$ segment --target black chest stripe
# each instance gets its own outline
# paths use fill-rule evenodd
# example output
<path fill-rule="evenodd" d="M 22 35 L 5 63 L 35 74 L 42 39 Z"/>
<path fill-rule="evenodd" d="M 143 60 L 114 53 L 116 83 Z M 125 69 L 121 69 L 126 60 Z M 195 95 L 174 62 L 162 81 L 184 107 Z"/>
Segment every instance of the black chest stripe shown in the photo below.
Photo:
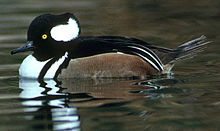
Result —
<path fill-rule="evenodd" d="M 61 64 L 55 74 L 54 79 L 56 79 L 61 72 L 61 71 L 63 68 L 67 68 L 68 65 L 70 61 L 70 58 L 65 58 L 64 62 Z"/>
<path fill-rule="evenodd" d="M 46 74 L 48 70 L 49 70 L 52 65 L 53 64 L 59 59 L 54 58 L 53 57 L 50 61 L 45 64 L 40 73 L 38 77 L 38 80 L 42 80 Z"/>

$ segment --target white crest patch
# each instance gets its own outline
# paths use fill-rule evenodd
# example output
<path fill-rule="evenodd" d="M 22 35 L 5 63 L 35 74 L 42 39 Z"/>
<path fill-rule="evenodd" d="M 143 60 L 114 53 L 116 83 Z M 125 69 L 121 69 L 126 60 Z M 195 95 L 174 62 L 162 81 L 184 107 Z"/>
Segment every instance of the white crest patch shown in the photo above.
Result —
<path fill-rule="evenodd" d="M 67 24 L 62 25 L 58 25 L 52 28 L 50 32 L 51 34 L 51 36 L 54 40 L 59 41 L 63 41 L 65 42 L 70 41 L 78 37 L 80 29 L 79 30 L 79 26 L 76 21 L 77 20 L 72 19 L 74 18 L 69 18 L 69 19 L 67 23 Z"/>
<path fill-rule="evenodd" d="M 23 61 L 19 69 L 19 75 L 22 77 L 30 78 L 35 79 L 37 79 L 39 75 L 45 64 L 51 60 L 52 59 L 50 59 L 46 61 L 41 62 L 37 60 L 34 56 L 30 55 L 26 57 Z M 44 77 L 44 79 L 52 79 L 55 75 L 56 72 L 60 65 L 64 62 L 65 58 L 67 58 L 68 54 L 67 51 L 64 56 L 63 56 L 58 60 L 54 63 L 53 63 L 47 72 Z"/>

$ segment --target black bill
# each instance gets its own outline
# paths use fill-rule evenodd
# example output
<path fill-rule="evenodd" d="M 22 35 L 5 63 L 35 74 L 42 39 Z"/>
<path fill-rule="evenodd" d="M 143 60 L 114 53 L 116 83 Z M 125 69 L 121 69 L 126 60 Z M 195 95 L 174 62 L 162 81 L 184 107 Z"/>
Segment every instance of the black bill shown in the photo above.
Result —
<path fill-rule="evenodd" d="M 11 51 L 11 55 L 21 52 L 32 51 L 33 51 L 34 48 L 33 43 L 32 41 L 28 41 L 23 47 L 18 48 Z"/>

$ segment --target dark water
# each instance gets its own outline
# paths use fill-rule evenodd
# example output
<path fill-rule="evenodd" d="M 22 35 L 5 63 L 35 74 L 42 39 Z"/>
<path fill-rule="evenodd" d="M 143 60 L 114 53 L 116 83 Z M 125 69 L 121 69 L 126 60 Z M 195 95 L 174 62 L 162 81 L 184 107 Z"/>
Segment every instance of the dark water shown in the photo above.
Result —
<path fill-rule="evenodd" d="M 220 48 L 219 44 L 220 40 L 220 1 L 216 0 L 197 0 L 193 1 L 189 0 L 182 1 L 150 0 L 120 0 L 104 1 L 98 0 L 88 1 L 74 0 L 76 1 L 64 0 L 60 1 L 56 0 L 51 1 L 45 0 L 32 1 L 28 0 L 0 0 L 0 106 L 0 130 L 6 131 L 15 130 L 108 130 L 216 130 L 220 130 L 220 61 Z M 148 80 L 104 79 L 93 80 L 89 79 L 82 79 L 66 80 L 58 83 L 51 80 L 46 81 L 47 85 L 40 85 L 37 81 L 21 79 L 19 81 L 18 71 L 19 65 L 28 53 L 19 54 L 14 56 L 9 55 L 10 50 L 22 46 L 26 40 L 26 32 L 29 25 L 33 18 L 41 14 L 50 13 L 63 13 L 65 12 L 72 12 L 79 18 L 82 29 L 82 35 L 119 35 L 136 37 L 157 45 L 168 47 L 174 47 L 184 42 L 204 34 L 213 42 L 201 53 L 195 58 L 177 64 L 173 70 L 174 75 L 161 78 Z"/>

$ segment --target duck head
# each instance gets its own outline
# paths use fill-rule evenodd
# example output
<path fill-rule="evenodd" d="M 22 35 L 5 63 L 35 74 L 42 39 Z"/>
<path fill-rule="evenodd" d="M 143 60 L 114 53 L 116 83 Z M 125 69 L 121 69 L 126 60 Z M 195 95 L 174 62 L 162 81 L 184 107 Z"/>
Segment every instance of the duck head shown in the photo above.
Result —
<path fill-rule="evenodd" d="M 64 13 L 66 14 L 56 15 L 46 14 L 36 17 L 31 23 L 28 30 L 27 35 L 27 43 L 22 47 L 17 49 L 11 50 L 11 54 L 21 53 L 19 52 L 33 51 L 33 55 L 36 59 L 40 61 L 44 61 L 50 58 L 55 57 L 59 57 L 63 55 L 65 53 L 72 42 L 73 41 L 77 39 L 80 33 L 80 28 L 79 23 L 77 19 L 73 14 L 69 13 Z"/>

